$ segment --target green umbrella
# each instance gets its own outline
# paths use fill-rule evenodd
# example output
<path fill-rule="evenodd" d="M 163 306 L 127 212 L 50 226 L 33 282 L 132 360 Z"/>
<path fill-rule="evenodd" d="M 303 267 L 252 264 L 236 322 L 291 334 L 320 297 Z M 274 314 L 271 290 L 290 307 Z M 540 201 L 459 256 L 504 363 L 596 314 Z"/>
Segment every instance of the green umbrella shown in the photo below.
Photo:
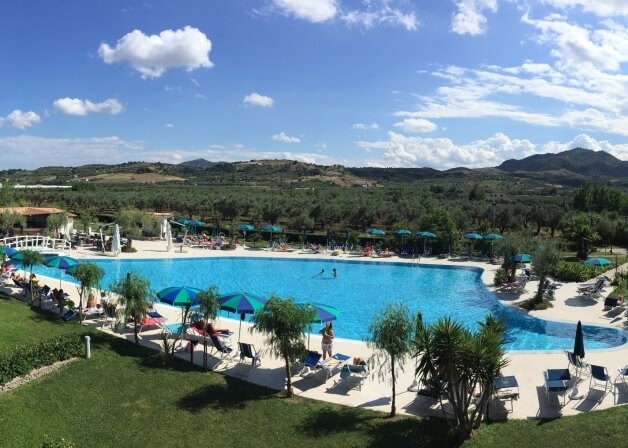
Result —
<path fill-rule="evenodd" d="M 62 272 L 59 277 L 60 285 L 61 289 L 61 280 L 63 272 L 77 265 L 78 261 L 72 257 L 60 255 L 50 257 L 46 260 L 45 265 L 49 267 L 53 267 L 58 269 Z"/>
<path fill-rule="evenodd" d="M 240 321 L 238 339 L 240 342 L 241 324 L 242 320 L 244 320 L 245 314 L 252 314 L 265 306 L 266 299 L 260 296 L 251 293 L 243 292 L 233 292 L 235 293 L 230 293 L 219 296 L 218 301 L 220 305 L 220 309 L 240 314 Z"/>
<path fill-rule="evenodd" d="M 583 332 L 582 327 L 581 321 L 578 321 L 576 331 L 574 346 L 574 354 L 582 359 L 585 357 L 584 340 Z"/>
<path fill-rule="evenodd" d="M 157 293 L 157 296 L 160 302 L 182 307 L 182 324 L 185 324 L 185 314 L 183 310 L 187 307 L 194 305 L 198 302 L 196 296 L 203 290 L 196 288 L 182 286 L 180 287 L 169 287 Z"/>
<path fill-rule="evenodd" d="M 594 257 L 592 258 L 588 258 L 582 262 L 585 263 L 583 264 L 590 266 L 607 266 L 612 264 L 612 262 L 605 258 L 598 257 Z"/>
<path fill-rule="evenodd" d="M 341 311 L 334 307 L 333 306 L 319 303 L 308 303 L 300 302 L 295 305 L 301 307 L 311 307 L 314 311 L 314 318 L 311 323 L 319 323 L 336 320 L 340 317 Z M 308 333 L 308 350 L 310 345 L 310 341 L 311 325 L 310 326 L 310 330 Z"/>

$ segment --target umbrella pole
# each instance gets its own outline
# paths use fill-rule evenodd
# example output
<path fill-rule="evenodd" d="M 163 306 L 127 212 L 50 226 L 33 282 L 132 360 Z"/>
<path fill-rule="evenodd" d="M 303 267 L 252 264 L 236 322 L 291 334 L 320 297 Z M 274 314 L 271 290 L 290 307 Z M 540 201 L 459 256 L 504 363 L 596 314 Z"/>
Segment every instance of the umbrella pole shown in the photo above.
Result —
<path fill-rule="evenodd" d="M 239 324 L 238 339 L 238 343 L 239 343 L 241 339 L 240 340 L 241 334 L 241 326 L 242 320 L 241 318 Z"/>
<path fill-rule="evenodd" d="M 310 342 L 311 328 L 311 324 L 309 324 L 308 339 L 308 351 L 310 348 Z"/>

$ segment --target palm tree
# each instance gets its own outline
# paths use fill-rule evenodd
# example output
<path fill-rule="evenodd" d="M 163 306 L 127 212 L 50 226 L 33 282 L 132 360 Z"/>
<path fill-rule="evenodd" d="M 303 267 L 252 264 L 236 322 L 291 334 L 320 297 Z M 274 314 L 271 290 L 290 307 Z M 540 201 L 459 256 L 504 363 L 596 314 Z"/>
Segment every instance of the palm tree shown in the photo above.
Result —
<path fill-rule="evenodd" d="M 374 349 L 373 361 L 379 365 L 378 375 L 382 379 L 391 376 L 392 390 L 392 399 L 390 417 L 394 417 L 396 413 L 396 369 L 400 368 L 403 372 L 403 362 L 410 351 L 412 338 L 417 327 L 415 322 L 410 318 L 407 307 L 402 304 L 388 304 L 383 312 L 375 316 L 369 327 L 370 336 L 367 342 L 368 346 Z"/>
<path fill-rule="evenodd" d="M 489 400 L 494 391 L 494 379 L 508 363 L 503 347 L 505 340 L 505 323 L 489 314 L 481 325 L 480 330 L 474 334 L 458 323 L 454 322 L 448 317 L 441 319 L 431 326 L 420 329 L 414 341 L 414 356 L 419 360 L 415 373 L 425 382 L 430 379 L 440 384 L 447 384 L 446 389 L 447 398 L 453 409 L 458 435 L 461 440 L 468 438 L 479 425 L 487 408 Z M 479 397 L 475 396 L 477 389 L 481 390 Z M 475 408 L 470 405 L 477 402 Z"/>
<path fill-rule="evenodd" d="M 44 257 L 40 252 L 32 250 L 27 250 L 20 251 L 21 255 L 20 262 L 22 266 L 29 269 L 30 299 L 31 305 L 34 301 L 33 294 L 33 267 L 44 263 Z M 41 299 L 39 305 L 41 308 Z"/>
<path fill-rule="evenodd" d="M 135 273 L 128 273 L 124 280 L 120 280 L 111 286 L 111 290 L 119 296 L 119 303 L 123 306 L 122 313 L 125 323 L 128 319 L 132 319 L 134 324 L 134 333 L 135 343 L 139 345 L 138 330 L 138 326 L 147 315 L 148 307 L 148 300 L 151 296 L 150 284 L 149 280 Z"/>
<path fill-rule="evenodd" d="M 565 232 L 566 237 L 577 244 L 577 257 L 583 260 L 587 258 L 590 244 L 599 239 L 599 236 L 597 232 L 595 219 L 591 215 L 583 214 L 579 214 L 572 217 L 567 224 L 565 228 Z"/>
<path fill-rule="evenodd" d="M 220 305 L 218 301 L 218 292 L 216 286 L 210 286 L 204 291 L 196 295 L 199 305 L 200 311 L 204 318 L 205 322 L 215 319 L 217 316 Z M 203 363 L 205 371 L 207 371 L 207 339 L 205 336 L 203 339 L 204 345 Z"/>
<path fill-rule="evenodd" d="M 305 333 L 309 324 L 314 318 L 315 311 L 310 307 L 297 307 L 292 298 L 282 299 L 274 294 L 266 303 L 263 309 L 253 314 L 253 328 L 267 335 L 267 343 L 274 355 L 283 359 L 285 363 L 286 385 L 286 394 L 289 399 L 293 396 L 290 365 L 292 360 L 300 358 L 306 351 L 304 342 Z"/>
<path fill-rule="evenodd" d="M 104 270 L 99 266 L 91 262 L 81 262 L 73 268 L 72 274 L 79 283 L 79 319 L 82 324 L 82 301 L 85 294 L 98 287 L 104 276 Z"/>

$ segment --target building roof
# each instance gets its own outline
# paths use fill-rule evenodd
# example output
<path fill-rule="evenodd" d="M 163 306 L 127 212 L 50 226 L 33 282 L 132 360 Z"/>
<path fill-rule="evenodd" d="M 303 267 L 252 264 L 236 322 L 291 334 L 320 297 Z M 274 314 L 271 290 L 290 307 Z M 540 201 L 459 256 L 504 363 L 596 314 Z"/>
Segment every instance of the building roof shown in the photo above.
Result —
<path fill-rule="evenodd" d="M 65 210 L 60 209 L 52 207 L 0 207 L 0 213 L 8 212 L 11 213 L 18 214 L 22 216 L 40 216 L 63 213 Z M 68 217 L 76 217 L 76 215 L 68 212 Z"/>

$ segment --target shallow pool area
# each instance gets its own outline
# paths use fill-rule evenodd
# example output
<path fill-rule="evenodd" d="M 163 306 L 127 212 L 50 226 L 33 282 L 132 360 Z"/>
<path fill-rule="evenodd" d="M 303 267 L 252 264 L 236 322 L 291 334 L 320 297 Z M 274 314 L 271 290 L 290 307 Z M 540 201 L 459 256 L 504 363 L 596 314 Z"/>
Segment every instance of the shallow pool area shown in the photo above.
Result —
<path fill-rule="evenodd" d="M 150 280 L 151 287 L 155 292 L 170 286 L 190 286 L 204 289 L 211 285 L 217 286 L 220 294 L 238 291 L 250 292 L 263 296 L 274 294 L 306 302 L 319 302 L 335 306 L 342 311 L 342 317 L 333 323 L 337 337 L 362 340 L 367 336 L 368 326 L 374 316 L 390 302 L 404 302 L 412 313 L 422 312 L 424 322 L 431 323 L 444 316 L 450 316 L 474 331 L 489 312 L 506 319 L 508 328 L 506 349 L 511 350 L 559 350 L 572 349 L 576 324 L 538 319 L 501 304 L 493 294 L 481 283 L 481 269 L 465 267 L 431 266 L 327 259 L 302 259 L 235 257 L 212 258 L 144 259 L 91 259 L 106 271 L 102 286 L 106 289 L 110 284 L 123 278 L 127 272 L 135 272 Z M 584 325 L 586 349 L 597 349 L 615 347 L 626 343 L 626 333 L 610 327 Z M 39 267 L 35 271 L 57 279 L 60 273 L 55 269 Z M 317 331 L 320 325 L 315 323 L 312 331 Z M 336 269 L 337 277 L 332 276 L 332 269 Z M 64 275 L 65 281 L 72 278 L 68 275 Z"/>

